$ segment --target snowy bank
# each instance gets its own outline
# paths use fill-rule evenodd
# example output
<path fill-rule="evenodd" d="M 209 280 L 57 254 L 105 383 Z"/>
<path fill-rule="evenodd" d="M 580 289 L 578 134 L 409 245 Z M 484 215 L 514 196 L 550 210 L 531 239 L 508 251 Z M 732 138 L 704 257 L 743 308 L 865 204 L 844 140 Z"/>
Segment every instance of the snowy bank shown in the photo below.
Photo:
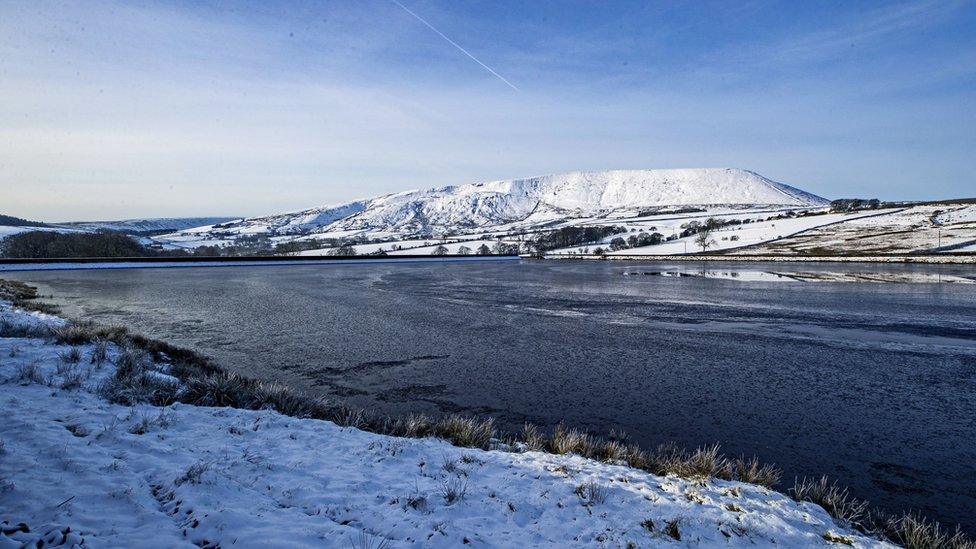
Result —
<path fill-rule="evenodd" d="M 732 481 L 657 476 L 632 468 L 569 455 L 460 448 L 434 438 L 408 439 L 375 434 L 315 419 L 298 419 L 267 410 L 247 410 L 174 404 L 163 407 L 112 404 L 101 396 L 104 386 L 125 363 L 126 351 L 113 344 L 62 345 L 38 336 L 44 326 L 62 324 L 58 318 L 14 309 L 8 302 L 0 302 L 0 408 L 5 412 L 0 427 L 0 547 L 16 547 L 45 538 L 47 545 L 154 547 L 268 547 L 334 546 L 345 547 L 568 546 L 635 547 L 689 545 L 820 547 L 835 543 L 864 547 L 890 546 L 838 524 L 818 505 L 797 502 L 765 487 Z M 179 386 L 164 363 L 152 363 L 149 373 Z"/>
<path fill-rule="evenodd" d="M 904 264 L 912 263 L 927 264 L 976 264 L 976 254 L 907 255 L 862 255 L 811 256 L 757 255 L 718 255 L 714 254 L 664 255 L 651 256 L 646 255 L 619 253 L 612 255 L 578 254 L 545 255 L 546 259 L 642 261 L 673 262 L 683 261 L 690 262 L 754 262 L 763 263 L 772 262 L 795 263 L 881 263 Z M 527 254 L 524 258 L 530 258 Z"/>

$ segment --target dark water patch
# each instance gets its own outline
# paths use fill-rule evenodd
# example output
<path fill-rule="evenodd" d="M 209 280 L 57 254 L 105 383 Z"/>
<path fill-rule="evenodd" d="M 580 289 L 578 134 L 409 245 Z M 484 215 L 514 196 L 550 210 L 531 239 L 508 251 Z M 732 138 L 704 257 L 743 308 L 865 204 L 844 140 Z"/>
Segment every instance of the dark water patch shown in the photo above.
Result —
<path fill-rule="evenodd" d="M 444 395 L 448 389 L 447 385 L 413 385 L 395 388 L 384 391 L 377 396 L 378 400 L 395 401 L 408 401 L 417 399 L 428 400 L 432 397 Z"/>
<path fill-rule="evenodd" d="M 341 397 L 346 397 L 367 395 L 369 393 L 365 390 L 339 385 L 332 385 L 330 389 L 331 394 Z"/>

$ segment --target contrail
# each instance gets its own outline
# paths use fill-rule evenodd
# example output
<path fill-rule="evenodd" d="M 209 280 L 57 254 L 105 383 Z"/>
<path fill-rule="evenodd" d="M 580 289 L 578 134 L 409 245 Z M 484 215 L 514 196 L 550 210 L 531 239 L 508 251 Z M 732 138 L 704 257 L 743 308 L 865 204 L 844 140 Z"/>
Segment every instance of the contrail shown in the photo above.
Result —
<path fill-rule="evenodd" d="M 397 0 L 390 0 L 418 20 L 463 53 L 514 90 L 519 91 L 517 87 L 478 59 L 458 44 L 449 38 L 424 19 L 409 9 Z"/>

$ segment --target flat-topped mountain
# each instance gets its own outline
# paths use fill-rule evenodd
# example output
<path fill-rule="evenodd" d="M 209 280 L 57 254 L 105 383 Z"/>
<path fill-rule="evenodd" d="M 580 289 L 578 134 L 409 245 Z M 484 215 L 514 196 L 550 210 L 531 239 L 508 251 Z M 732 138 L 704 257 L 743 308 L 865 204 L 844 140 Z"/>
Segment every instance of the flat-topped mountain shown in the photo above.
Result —
<path fill-rule="evenodd" d="M 770 180 L 751 171 L 731 168 L 699 168 L 693 169 L 618 170 L 593 172 L 576 172 L 527 178 L 477 183 L 403 192 L 342 204 L 191 229 L 189 233 L 253 234 L 286 235 L 347 231 L 407 235 L 439 234 L 501 226 L 519 222 L 538 223 L 585 217 L 633 214 L 651 208 L 702 206 L 743 206 L 815 207 L 828 204 L 827 200 L 797 188 Z"/>

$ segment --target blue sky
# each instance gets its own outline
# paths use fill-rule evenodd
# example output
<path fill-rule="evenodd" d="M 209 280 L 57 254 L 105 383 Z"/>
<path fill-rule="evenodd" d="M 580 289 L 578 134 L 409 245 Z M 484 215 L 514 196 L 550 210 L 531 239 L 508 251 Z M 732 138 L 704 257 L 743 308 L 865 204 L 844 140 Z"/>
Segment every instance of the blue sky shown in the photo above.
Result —
<path fill-rule="evenodd" d="M 390 0 L 294 2 L 92 2 L 5 2 L 0 5 L 0 212 L 45 220 L 274 213 L 408 189 L 585 169 L 735 166 L 829 197 L 876 196 L 893 200 L 976 196 L 976 1 L 845 2 L 542 2 Z M 403 8 L 426 20 L 442 37 Z"/>

